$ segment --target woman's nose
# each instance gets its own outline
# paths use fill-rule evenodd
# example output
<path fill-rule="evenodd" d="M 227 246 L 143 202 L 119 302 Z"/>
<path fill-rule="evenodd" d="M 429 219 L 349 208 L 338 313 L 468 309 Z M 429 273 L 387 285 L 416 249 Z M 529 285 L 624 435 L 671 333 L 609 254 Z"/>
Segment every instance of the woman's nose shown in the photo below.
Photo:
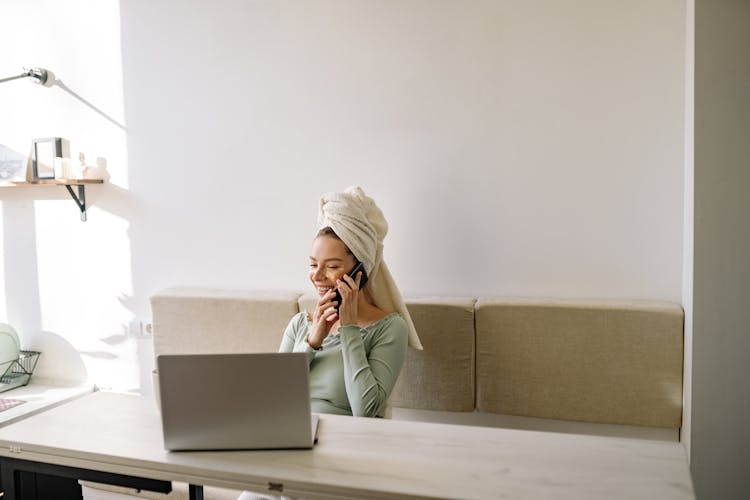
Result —
<path fill-rule="evenodd" d="M 313 278 L 317 280 L 319 280 L 325 276 L 324 272 L 322 267 L 317 267 L 313 273 Z"/>

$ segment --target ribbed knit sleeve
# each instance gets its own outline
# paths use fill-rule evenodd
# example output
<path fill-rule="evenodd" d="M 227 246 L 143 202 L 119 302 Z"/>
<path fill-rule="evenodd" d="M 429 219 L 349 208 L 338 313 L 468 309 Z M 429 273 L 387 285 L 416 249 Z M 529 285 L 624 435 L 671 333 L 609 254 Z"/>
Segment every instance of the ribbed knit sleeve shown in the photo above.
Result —
<path fill-rule="evenodd" d="M 354 416 L 374 417 L 382 414 L 389 396 L 396 382 L 405 358 L 408 341 L 408 332 L 406 324 L 402 317 L 394 314 L 388 318 L 388 323 L 370 340 L 371 344 L 366 350 L 362 329 L 352 325 L 341 327 L 339 333 L 341 340 L 346 392 Z"/>

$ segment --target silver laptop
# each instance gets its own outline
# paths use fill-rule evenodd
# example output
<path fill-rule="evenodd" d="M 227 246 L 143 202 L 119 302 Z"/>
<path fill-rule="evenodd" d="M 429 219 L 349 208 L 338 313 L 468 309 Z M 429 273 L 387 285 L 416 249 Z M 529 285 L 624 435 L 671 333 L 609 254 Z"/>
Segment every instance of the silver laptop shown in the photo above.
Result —
<path fill-rule="evenodd" d="M 166 450 L 214 450 L 310 448 L 314 446 L 318 417 L 311 414 L 307 357 L 305 353 L 264 353 L 250 354 L 158 355 L 157 360 L 164 444 Z"/>

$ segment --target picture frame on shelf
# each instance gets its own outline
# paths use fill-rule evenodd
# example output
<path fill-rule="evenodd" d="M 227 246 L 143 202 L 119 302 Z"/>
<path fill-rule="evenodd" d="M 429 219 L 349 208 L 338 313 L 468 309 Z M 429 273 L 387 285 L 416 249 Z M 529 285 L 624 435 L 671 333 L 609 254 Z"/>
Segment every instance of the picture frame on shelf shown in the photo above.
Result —
<path fill-rule="evenodd" d="M 53 137 L 49 138 L 33 139 L 32 156 L 32 181 L 36 181 L 55 178 L 55 164 L 61 162 L 61 159 L 69 157 L 69 146 L 67 140 L 59 137 Z"/>
<path fill-rule="evenodd" d="M 54 179 L 54 138 L 45 138 L 43 139 L 34 139 L 32 149 L 32 181 L 48 179 Z"/>

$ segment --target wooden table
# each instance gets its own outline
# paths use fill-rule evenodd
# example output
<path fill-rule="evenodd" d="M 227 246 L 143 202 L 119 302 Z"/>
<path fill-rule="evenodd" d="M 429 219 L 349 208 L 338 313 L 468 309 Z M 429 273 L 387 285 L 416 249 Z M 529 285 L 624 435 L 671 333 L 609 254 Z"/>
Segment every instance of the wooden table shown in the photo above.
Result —
<path fill-rule="evenodd" d="M 0 393 L 0 399 L 14 399 L 23 400 L 24 403 L 0 412 L 0 427 L 22 420 L 36 414 L 93 392 L 95 388 L 93 384 L 79 383 L 66 383 L 37 377 L 33 377 L 28 385 Z"/>
<path fill-rule="evenodd" d="M 273 490 L 308 498 L 394 498 L 415 497 L 454 498 L 657 499 L 661 500 L 694 498 L 684 447 L 678 443 L 390 420 L 321 415 L 317 446 L 311 450 L 216 452 L 170 452 L 164 451 L 160 420 L 153 399 L 101 391 L 0 429 L 0 457 L 65 466 L 86 470 L 257 491 Z"/>

